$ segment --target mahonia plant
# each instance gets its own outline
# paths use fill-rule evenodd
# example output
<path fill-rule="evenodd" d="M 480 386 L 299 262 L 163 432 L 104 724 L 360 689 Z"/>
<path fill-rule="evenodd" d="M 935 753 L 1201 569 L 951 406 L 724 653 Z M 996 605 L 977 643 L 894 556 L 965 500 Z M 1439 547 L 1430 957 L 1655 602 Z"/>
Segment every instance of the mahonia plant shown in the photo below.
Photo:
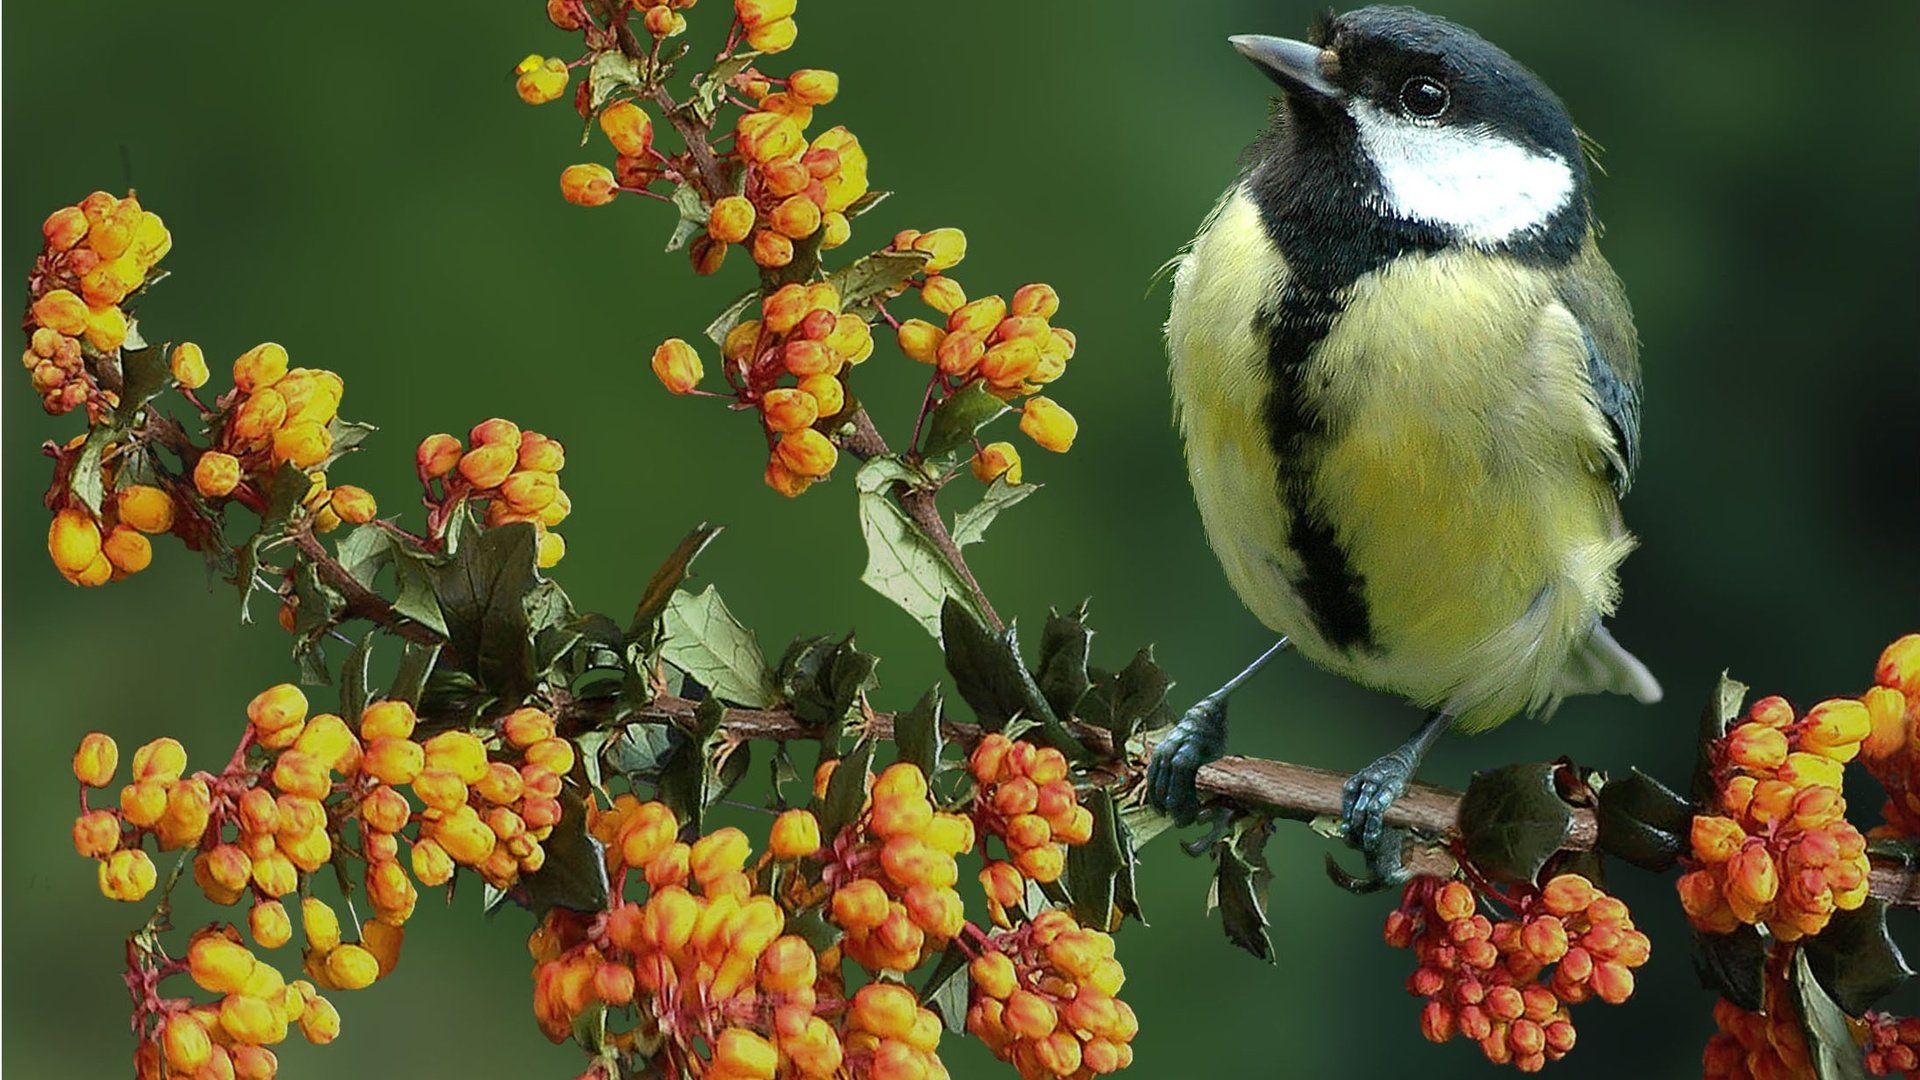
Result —
<path fill-rule="evenodd" d="M 842 90 L 832 71 L 762 67 L 796 43 L 795 0 L 735 0 L 714 58 L 692 62 L 695 0 L 544 0 L 548 22 L 579 37 L 576 58 L 530 55 L 514 69 L 515 93 L 533 105 L 567 98 L 615 157 L 562 169 L 562 196 L 581 207 L 642 198 L 670 204 L 679 218 L 667 246 L 711 276 L 739 246 L 757 281 L 705 328 L 706 345 L 671 338 L 653 350 L 651 371 L 674 394 L 727 399 L 761 426 L 769 487 L 795 497 L 851 457 L 868 583 L 934 637 L 970 722 L 949 721 L 939 686 L 902 712 L 874 708 L 876 659 L 849 637 L 802 637 L 771 661 L 713 588 L 687 588 L 690 566 L 718 530 L 698 527 L 662 562 L 627 619 L 577 609 L 550 571 L 565 555 L 564 444 L 499 416 L 414 443 L 422 523 L 382 517 L 373 492 L 330 478 L 375 429 L 341 418 L 344 379 L 265 342 L 232 359 L 230 387 L 211 391 L 207 351 L 193 341 L 149 345 L 134 313 L 173 237 L 138 198 L 97 192 L 48 216 L 28 285 L 23 366 L 48 413 L 84 415 L 86 431 L 51 443 L 48 554 L 64 579 L 98 586 L 149 566 L 155 537 L 175 536 L 251 604 L 271 596 L 301 676 L 254 696 L 223 765 L 190 771 L 185 746 L 164 735 L 138 746 L 124 780 L 113 735 L 87 733 L 71 760 L 81 797 L 71 839 L 108 899 L 152 906 L 126 945 L 136 1077 L 265 1080 L 291 1031 L 325 1044 L 342 1030 L 334 999 L 391 974 L 424 889 L 530 912 L 534 1026 L 585 1055 L 584 1079 L 943 1078 L 942 1039 L 971 1034 L 1026 1080 L 1084 1080 L 1128 1067 L 1141 1024 L 1125 1000 L 1115 933 L 1138 917 L 1136 851 L 1170 823 L 1139 795 L 1149 744 L 1174 721 L 1169 678 L 1144 648 L 1117 670 L 1094 667 L 1086 606 L 1047 616 L 1032 663 L 963 559 L 998 514 L 1033 494 L 1016 447 L 981 433 L 1008 413 L 1040 448 L 1067 451 L 1078 426 L 1048 394 L 1077 348 L 1046 283 L 971 297 L 954 274 L 968 250 L 959 228 L 907 230 L 832 268 L 824 261 L 875 203 L 866 148 L 848 129 L 814 124 Z M 1385 940 L 1413 952 L 1421 1034 L 1472 1039 L 1488 1060 L 1531 1072 L 1574 1049 L 1573 1005 L 1628 1000 L 1653 945 L 1604 882 L 1605 857 L 1682 874 L 1677 892 L 1722 995 L 1704 1062 L 1707 1077 L 1802 1077 L 1843 1059 L 1877 1075 L 1915 1074 L 1920 1024 L 1873 1008 L 1909 972 L 1884 924 L 1920 849 L 1920 633 L 1887 648 L 1870 691 L 1798 711 L 1726 681 L 1716 697 L 1691 798 L 1636 772 L 1616 779 L 1560 760 L 1487 770 L 1439 816 L 1413 817 L 1398 879 L 1334 878 L 1357 892 L 1403 883 Z M 1265 844 L 1275 817 L 1310 817 L 1339 793 L 1318 770 L 1263 762 L 1290 782 L 1214 789 L 1210 902 L 1230 940 L 1268 959 Z M 890 446 L 853 391 L 883 323 L 902 356 L 929 368 L 905 443 Z M 1882 825 L 1864 834 L 1846 819 L 1843 767 L 1857 759 L 1889 792 Z M 774 760 L 764 806 L 738 794 L 756 744 Z M 714 821 L 721 804 L 767 813 L 764 835 Z M 810 790 L 800 783 L 793 747 L 814 747 Z M 215 918 L 187 922 L 188 879 Z M 949 516 L 936 500 L 959 489 L 970 504 Z M 928 318 L 892 311 L 911 291 Z"/>

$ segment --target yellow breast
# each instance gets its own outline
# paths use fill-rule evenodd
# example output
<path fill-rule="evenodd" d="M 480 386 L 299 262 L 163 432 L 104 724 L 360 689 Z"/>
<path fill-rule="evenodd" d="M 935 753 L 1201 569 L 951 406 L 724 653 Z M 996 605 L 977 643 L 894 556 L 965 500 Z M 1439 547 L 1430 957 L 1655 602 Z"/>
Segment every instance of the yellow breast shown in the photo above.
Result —
<path fill-rule="evenodd" d="M 1268 240 L 1250 200 L 1230 192 L 1179 269 L 1168 330 L 1174 388 L 1195 492 L 1209 536 L 1237 592 L 1264 623 L 1294 638 L 1308 658 L 1357 680 L 1462 715 L 1466 727 L 1495 722 L 1520 709 L 1547 703 L 1568 650 L 1614 602 L 1614 569 L 1632 543 L 1620 530 L 1612 491 L 1595 469 L 1592 447 L 1605 444 L 1606 424 L 1585 390 L 1582 331 L 1538 274 L 1484 255 L 1451 251 L 1403 257 L 1345 290 L 1343 312 L 1294 379 L 1320 426 L 1293 505 L 1283 497 L 1280 462 L 1266 424 L 1271 389 L 1261 317 L 1287 280 L 1286 264 Z M 1289 530 L 1300 503 L 1327 525 L 1361 585 L 1370 640 L 1339 647 L 1319 634 L 1296 588 L 1304 569 Z"/>

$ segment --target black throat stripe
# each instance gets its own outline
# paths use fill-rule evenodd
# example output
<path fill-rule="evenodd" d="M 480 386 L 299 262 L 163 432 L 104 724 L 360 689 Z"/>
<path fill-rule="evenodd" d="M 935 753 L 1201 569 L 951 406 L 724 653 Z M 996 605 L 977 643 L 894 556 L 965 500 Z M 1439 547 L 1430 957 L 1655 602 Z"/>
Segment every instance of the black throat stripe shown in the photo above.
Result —
<path fill-rule="evenodd" d="M 1283 287 L 1273 310 L 1264 314 L 1256 330 L 1265 333 L 1271 385 L 1264 408 L 1269 442 L 1277 460 L 1282 498 L 1288 514 L 1288 545 L 1301 563 L 1301 571 L 1291 583 L 1321 635 L 1331 644 L 1346 651 L 1374 646 L 1363 578 L 1353 568 L 1331 522 L 1313 507 L 1312 477 L 1327 440 L 1329 419 L 1315 403 L 1311 389 L 1303 380 L 1312 351 L 1329 332 L 1345 306 L 1336 291 L 1305 284 L 1296 277 Z"/>

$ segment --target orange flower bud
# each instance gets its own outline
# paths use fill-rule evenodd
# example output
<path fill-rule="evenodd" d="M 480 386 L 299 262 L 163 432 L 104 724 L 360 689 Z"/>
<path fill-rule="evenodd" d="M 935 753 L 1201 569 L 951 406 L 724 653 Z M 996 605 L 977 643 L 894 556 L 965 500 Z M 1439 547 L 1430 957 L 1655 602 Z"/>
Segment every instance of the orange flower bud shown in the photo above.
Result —
<path fill-rule="evenodd" d="M 805 939 L 796 935 L 788 935 L 771 942 L 758 958 L 759 986 L 770 993 L 788 993 L 813 986 L 817 975 L 817 965 L 814 952 Z"/>
<path fill-rule="evenodd" d="M 107 304 L 103 305 L 89 305 L 85 333 L 88 342 L 101 352 L 111 352 L 118 349 L 125 341 L 130 328 L 124 312 L 117 305 Z"/>
<path fill-rule="evenodd" d="M 380 975 L 378 960 L 363 946 L 355 944 L 341 944 L 326 954 L 325 971 L 334 985 L 343 990 L 356 990 L 371 985 Z"/>
<path fill-rule="evenodd" d="M 1560 874 L 1550 880 L 1541 892 L 1541 899 L 1548 913 L 1563 917 L 1583 912 L 1602 894 L 1584 877 L 1577 874 Z"/>
<path fill-rule="evenodd" d="M 770 229 L 759 229 L 752 234 L 752 256 L 757 265 L 767 268 L 777 268 L 786 266 L 792 261 L 793 255 L 792 241 L 785 235 Z"/>
<path fill-rule="evenodd" d="M 284 905 L 277 899 L 256 902 L 249 912 L 249 929 L 256 943 L 263 948 L 278 948 L 286 944 L 291 938 L 291 922 Z"/>
<path fill-rule="evenodd" d="M 739 243 L 749 236 L 756 221 L 756 212 L 750 201 L 740 195 L 730 195 L 717 200 L 711 210 L 707 226 L 709 236 L 722 243 Z"/>
<path fill-rule="evenodd" d="M 454 863 L 444 848 L 430 838 L 421 840 L 414 845 L 410 854 L 410 864 L 415 876 L 423 886 L 433 887 L 450 881 L 455 871 Z"/>
<path fill-rule="evenodd" d="M 769 430 L 780 433 L 790 433 L 810 427 L 818 418 L 818 406 L 814 397 L 801 389 L 777 388 L 767 392 L 761 403 L 762 418 Z"/>
<path fill-rule="evenodd" d="M 1040 358 L 1039 350 L 1030 338 L 1014 338 L 989 347 L 978 365 L 981 375 L 997 387 L 1017 387 L 1034 373 Z"/>
<path fill-rule="evenodd" d="M 136 750 L 132 760 L 132 773 L 136 780 L 170 783 L 179 779 L 184 772 L 187 760 L 184 749 L 178 741 L 170 737 L 163 737 L 151 741 Z"/>
<path fill-rule="evenodd" d="M 887 918 L 890 902 L 883 887 L 878 882 L 862 877 L 835 890 L 831 903 L 831 911 L 834 922 L 848 931 L 869 930 L 880 925 Z"/>
<path fill-rule="evenodd" d="M 1799 736 L 1803 745 L 1840 763 L 1850 760 L 1859 752 L 1859 744 L 1872 733 L 1872 718 L 1865 704 L 1857 699 L 1844 698 L 1822 701 L 1809 709 L 1804 719 L 1805 727 Z"/>
<path fill-rule="evenodd" d="M 321 1045 L 329 1043 L 337 1037 L 340 1026 L 339 1016 L 334 1006 L 323 997 L 313 994 L 307 999 L 304 1010 L 298 1020 L 303 1034 L 312 1044 Z"/>
<path fill-rule="evenodd" d="M 286 349 L 277 343 L 267 342 L 253 347 L 236 359 L 233 366 L 233 377 L 236 387 L 250 394 L 274 386 L 287 374 L 289 359 Z"/>
<path fill-rule="evenodd" d="M 740 871 L 751 853 L 750 842 L 742 831 L 733 827 L 725 827 L 701 837 L 693 843 L 690 854 L 690 869 L 695 879 L 703 884 L 716 880 L 723 875 Z"/>
<path fill-rule="evenodd" d="M 695 388 L 703 376 L 701 361 L 691 345 L 679 338 L 670 338 L 656 349 L 652 358 L 652 370 L 669 392 L 676 394 L 686 394 Z"/>
<path fill-rule="evenodd" d="M 1043 283 L 1033 283 L 1020 287 L 1013 295 L 1009 307 L 1013 314 L 1023 316 L 1036 316 L 1043 319 L 1050 318 L 1057 313 L 1059 306 L 1059 297 L 1052 287 Z"/>
<path fill-rule="evenodd" d="M 88 569 L 102 554 L 100 531 L 92 518 L 86 511 L 78 509 L 65 509 L 56 514 L 49 528 L 48 549 L 53 562 L 63 575 L 73 579 Z"/>
<path fill-rule="evenodd" d="M 98 877 L 100 890 L 108 898 L 128 902 L 134 902 L 144 898 L 157 883 L 157 872 L 144 850 L 135 848 L 116 850 L 99 863 Z"/>
<path fill-rule="evenodd" d="M 48 249 L 57 252 L 64 252 L 75 246 L 87 233 L 89 226 L 85 213 L 77 206 L 68 206 L 55 211 L 43 222 L 43 235 Z"/>
<path fill-rule="evenodd" d="M 508 744 L 517 749 L 524 749 L 534 744 L 554 737 L 555 721 L 550 715 L 536 708 L 524 707 L 513 711 L 501 721 L 501 731 Z"/>
<path fill-rule="evenodd" d="M 116 494 L 116 507 L 121 522 L 144 533 L 155 534 L 170 531 L 174 518 L 174 509 L 171 497 L 160 488 L 136 484 L 122 489 Z"/>
<path fill-rule="evenodd" d="M 568 202 L 585 207 L 595 207 L 610 203 L 618 193 L 616 180 L 612 172 L 604 166 L 594 163 L 570 165 L 562 171 L 560 182 L 561 192 Z"/>
<path fill-rule="evenodd" d="M 768 223 L 772 229 L 791 239 L 801 239 L 812 235 L 821 225 L 821 211 L 818 205 L 804 195 L 792 195 L 774 207 L 769 216 Z"/>
<path fill-rule="evenodd" d="M 796 808 L 781 813 L 776 819 L 771 829 L 769 848 L 775 859 L 792 860 L 811 855 L 821 847 L 820 826 L 814 815 L 806 809 Z"/>
<path fill-rule="evenodd" d="M 230 494 L 238 485 L 241 478 L 241 471 L 238 460 L 232 456 L 218 451 L 207 451 L 200 456 L 195 465 L 193 473 L 194 484 L 199 493 L 208 498 L 219 498 Z"/>
<path fill-rule="evenodd" d="M 83 857 L 94 858 L 105 858 L 118 848 L 120 837 L 120 821 L 112 811 L 102 809 L 88 812 L 79 816 L 72 827 L 72 838 L 76 852 Z"/>
<path fill-rule="evenodd" d="M 1900 690 L 1908 699 L 1920 698 L 1920 633 L 1910 633 L 1894 641 L 1883 651 L 1876 664 L 1875 681 L 1878 686 Z"/>
<path fill-rule="evenodd" d="M 775 1046 L 761 1036 L 745 1028 L 733 1027 L 721 1032 L 714 1045 L 713 1071 L 744 1080 L 771 1080 L 779 1063 Z"/>
<path fill-rule="evenodd" d="M 439 433 L 427 437 L 421 441 L 416 452 L 416 463 L 419 473 L 426 479 L 441 477 L 454 470 L 461 458 L 462 448 L 460 441 L 449 434 Z"/>
<path fill-rule="evenodd" d="M 607 107 L 600 113 L 599 125 L 619 154 L 626 156 L 643 155 L 652 142 L 652 124 L 649 116 L 642 108 L 630 101 L 619 101 Z"/>
<path fill-rule="evenodd" d="M 80 337 L 87 328 L 88 309 L 87 302 L 67 289 L 55 289 L 36 300 L 32 306 L 32 318 L 37 325 L 49 328 L 69 337 Z"/>
<path fill-rule="evenodd" d="M 797 475 L 810 478 L 821 478 L 831 473 L 837 462 L 838 451 L 824 435 L 812 429 L 804 429 L 783 436 L 776 449 L 780 462 Z"/>
<path fill-rule="evenodd" d="M 1726 862 L 1738 852 L 1747 839 L 1746 833 L 1737 822 L 1725 817 L 1696 815 L 1693 820 L 1691 831 L 1691 846 L 1695 857 L 1711 866 Z"/>
<path fill-rule="evenodd" d="M 1058 1024 L 1058 1015 L 1053 1006 L 1042 997 L 1024 989 L 1016 989 L 1008 997 L 1003 1021 L 1009 1030 L 1024 1038 L 1031 1039 L 1042 1039 L 1052 1033 Z"/>
<path fill-rule="evenodd" d="M 497 487 L 511 472 L 517 461 L 517 451 L 514 447 L 496 444 L 478 446 L 464 454 L 459 460 L 458 473 L 475 490 L 488 490 Z"/>
<path fill-rule="evenodd" d="M 804 493 L 814 482 L 812 478 L 799 475 L 787 467 L 776 452 L 768 461 L 763 477 L 766 485 L 786 497 L 792 498 Z"/>
<path fill-rule="evenodd" d="M 1803 788 L 1814 785 L 1838 788 L 1842 785 L 1843 766 L 1841 762 L 1825 755 L 1806 751 L 1797 751 L 1788 755 L 1784 764 L 1779 767 L 1777 774 L 1782 782 L 1798 788 Z"/>
<path fill-rule="evenodd" d="M 850 221 L 845 214 L 835 209 L 829 209 L 823 214 L 821 248 L 825 250 L 832 250 L 842 245 L 850 238 L 851 228 Z M 830 194 L 828 206 L 833 206 L 835 201 Z"/>
<path fill-rule="evenodd" d="M 213 1055 L 213 1046 L 204 1022 L 194 1012 L 174 1013 L 165 1020 L 161 1030 L 161 1040 L 167 1064 L 178 1073 L 189 1074 L 207 1064 Z"/>

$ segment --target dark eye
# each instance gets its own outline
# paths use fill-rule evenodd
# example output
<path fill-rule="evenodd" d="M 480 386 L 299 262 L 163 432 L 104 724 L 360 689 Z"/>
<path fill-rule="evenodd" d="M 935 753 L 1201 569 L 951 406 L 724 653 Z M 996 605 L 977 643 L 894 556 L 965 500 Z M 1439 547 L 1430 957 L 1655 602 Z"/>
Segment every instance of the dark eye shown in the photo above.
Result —
<path fill-rule="evenodd" d="M 1450 102 L 1450 92 L 1444 84 L 1428 76 L 1415 76 L 1404 83 L 1398 96 L 1402 107 L 1410 116 L 1422 119 L 1435 119 L 1447 110 Z"/>

